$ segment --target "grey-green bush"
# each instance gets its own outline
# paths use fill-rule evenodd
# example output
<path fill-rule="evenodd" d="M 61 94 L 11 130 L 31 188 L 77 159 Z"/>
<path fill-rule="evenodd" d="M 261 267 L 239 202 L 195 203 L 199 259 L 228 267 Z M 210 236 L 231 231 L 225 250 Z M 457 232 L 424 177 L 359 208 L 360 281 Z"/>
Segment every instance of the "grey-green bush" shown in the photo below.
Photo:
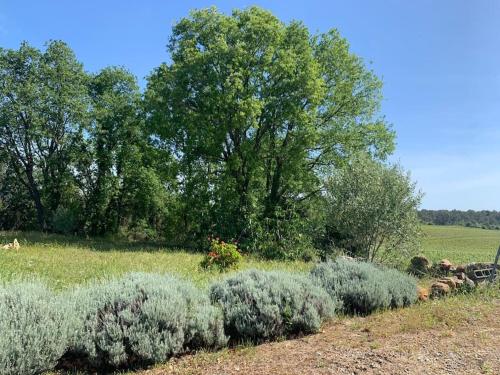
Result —
<path fill-rule="evenodd" d="M 406 307 L 416 302 L 418 298 L 417 287 L 417 282 L 414 277 L 394 269 L 385 268 L 381 270 L 388 287 L 389 294 L 391 298 L 391 307 L 393 308 Z"/>
<path fill-rule="evenodd" d="M 335 311 L 335 304 L 325 291 L 313 285 L 307 277 L 283 272 L 276 272 L 249 270 L 237 274 L 211 286 L 211 301 L 223 307 L 225 332 L 234 341 L 261 341 L 301 333 L 312 333 L 318 331 L 323 320 L 332 317 Z"/>
<path fill-rule="evenodd" d="M 72 324 L 74 328 L 69 355 L 72 359 L 86 360 L 88 366 L 127 367 L 125 366 L 148 364 L 165 361 L 170 357 L 184 351 L 200 348 L 214 349 L 225 345 L 227 341 L 224 335 L 222 312 L 210 304 L 208 297 L 189 283 L 169 276 L 135 273 L 119 279 L 75 290 L 71 294 L 68 307 L 69 311 L 74 311 Z"/>
<path fill-rule="evenodd" d="M 64 353 L 67 347 L 67 327 L 59 305 L 50 291 L 40 283 L 34 282 L 23 282 L 0 286 L 0 375 L 13 375 L 38 374 L 53 368 Z"/>
<path fill-rule="evenodd" d="M 338 258 L 337 260 L 318 264 L 311 271 L 310 275 L 316 284 L 321 285 L 331 297 L 342 302 L 342 308 L 345 313 L 365 315 L 377 310 L 393 307 L 405 306 L 415 302 L 417 294 L 416 283 L 414 279 L 396 270 L 382 269 L 370 263 Z"/>

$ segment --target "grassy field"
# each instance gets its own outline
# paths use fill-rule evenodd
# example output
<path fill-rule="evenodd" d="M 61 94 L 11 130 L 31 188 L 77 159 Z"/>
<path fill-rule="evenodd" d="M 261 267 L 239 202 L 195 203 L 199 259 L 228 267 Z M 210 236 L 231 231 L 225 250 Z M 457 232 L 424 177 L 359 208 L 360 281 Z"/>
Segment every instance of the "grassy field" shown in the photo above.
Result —
<path fill-rule="evenodd" d="M 169 249 L 159 245 L 143 244 L 137 243 L 133 244 L 122 241 L 107 240 L 89 240 L 53 235 L 45 235 L 37 233 L 0 233 L 0 243 L 6 243 L 16 237 L 22 246 L 20 251 L 0 251 L 0 280 L 9 280 L 34 276 L 44 279 L 48 284 L 56 289 L 61 289 L 91 280 L 121 275 L 127 272 L 138 271 L 174 274 L 182 278 L 187 278 L 201 286 L 205 286 L 211 281 L 223 276 L 217 272 L 208 272 L 200 269 L 199 264 L 203 257 L 202 254 L 179 250 Z M 245 257 L 241 269 L 251 268 L 280 270 L 299 271 L 306 270 L 311 266 L 303 262 L 283 262 L 258 260 L 252 257 Z"/>
<path fill-rule="evenodd" d="M 422 243 L 422 253 L 427 256 L 433 261 L 437 261 L 441 259 L 446 258 L 455 264 L 483 261 L 492 263 L 497 250 L 500 244 L 500 230 L 489 230 L 456 226 L 441 226 L 423 225 L 423 231 L 424 235 Z"/>
<path fill-rule="evenodd" d="M 17 237 L 23 248 L 19 251 L 0 251 L 0 280 L 7 280 L 35 276 L 45 279 L 54 289 L 62 289 L 94 279 L 116 276 L 132 271 L 140 271 L 176 274 L 181 277 L 190 279 L 200 286 L 206 285 L 211 281 L 221 277 L 220 273 L 203 271 L 198 268 L 203 255 L 181 250 L 174 250 L 158 245 L 125 242 L 108 239 L 93 240 L 35 233 L 0 233 L 0 243 L 5 243 Z M 472 228 L 444 226 L 423 226 L 424 235 L 422 252 L 435 261 L 446 257 L 454 263 L 462 263 L 474 261 L 491 261 L 500 242 L 500 231 L 487 230 Z M 241 268 L 278 269 L 297 271 L 306 271 L 312 265 L 301 262 L 276 262 L 264 261 L 246 256 Z"/>

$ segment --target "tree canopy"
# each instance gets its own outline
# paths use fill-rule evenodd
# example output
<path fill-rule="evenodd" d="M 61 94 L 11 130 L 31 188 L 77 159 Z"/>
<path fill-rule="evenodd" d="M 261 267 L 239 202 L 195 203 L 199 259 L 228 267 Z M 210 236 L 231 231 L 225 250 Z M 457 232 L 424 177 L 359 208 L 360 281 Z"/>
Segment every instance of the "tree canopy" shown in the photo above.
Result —
<path fill-rule="evenodd" d="M 69 47 L 61 41 L 50 41 L 43 52 L 24 43 L 18 50 L 1 49 L 0 54 L 0 141 L 3 157 L 0 166 L 0 223 L 4 228 L 35 226 L 44 230 L 98 234 L 123 232 L 144 237 L 161 237 L 182 246 L 200 246 L 209 234 L 239 241 L 242 248 L 273 257 L 295 258 L 313 249 L 324 229 L 326 189 L 328 179 L 361 152 L 373 160 L 383 160 L 394 150 L 394 133 L 380 113 L 382 83 L 362 59 L 351 52 L 348 43 L 336 29 L 314 35 L 299 21 L 285 23 L 257 6 L 224 14 L 213 8 L 195 11 L 175 24 L 168 46 L 170 60 L 156 68 L 147 79 L 147 88 L 141 93 L 134 76 L 122 68 L 108 67 L 94 74 L 86 72 Z M 16 221 L 13 217 L 12 210 L 22 212 Z M 18 220 L 30 217 L 33 212 L 37 220 Z"/>
<path fill-rule="evenodd" d="M 343 168 L 338 170 L 327 182 L 326 209 L 326 228 L 323 249 L 326 253 L 339 250 L 351 255 L 371 261 L 375 260 L 396 263 L 401 260 L 405 261 L 418 250 L 418 242 L 420 231 L 420 224 L 417 213 L 417 209 L 420 205 L 422 194 L 416 190 L 416 185 L 411 180 L 409 175 L 399 165 L 386 165 L 372 160 L 364 155 L 360 155 L 352 160 Z"/>
<path fill-rule="evenodd" d="M 174 27 L 169 47 L 173 63 L 160 65 L 151 76 L 146 93 L 146 102 L 153 131 L 174 153 L 181 177 L 180 191 L 186 211 L 185 229 L 196 237 L 205 235 L 208 224 L 217 233 L 244 240 L 254 240 L 265 234 L 264 242 L 279 242 L 282 236 L 286 236 L 297 218 L 304 219 L 311 204 L 321 193 L 325 176 L 355 153 L 362 151 L 368 152 L 375 158 L 383 158 L 393 150 L 393 133 L 378 112 L 381 96 L 381 82 L 350 50 L 347 42 L 336 30 L 313 36 L 301 22 L 283 23 L 267 11 L 253 7 L 227 16 L 213 8 L 193 12 Z M 194 213 L 190 208 L 194 206 L 198 208 Z"/>

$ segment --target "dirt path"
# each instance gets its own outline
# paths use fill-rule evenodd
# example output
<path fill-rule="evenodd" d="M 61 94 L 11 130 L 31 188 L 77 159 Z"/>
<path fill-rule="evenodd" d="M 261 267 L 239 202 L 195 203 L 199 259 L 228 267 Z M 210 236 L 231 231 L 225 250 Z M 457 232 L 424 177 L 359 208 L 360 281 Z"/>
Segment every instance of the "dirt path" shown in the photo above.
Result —
<path fill-rule="evenodd" d="M 463 314 L 446 311 L 450 316 L 439 316 L 439 311 L 411 309 L 381 314 L 367 318 L 343 319 L 326 325 L 321 333 L 293 340 L 265 344 L 254 347 L 231 349 L 217 353 L 201 353 L 172 360 L 161 367 L 141 372 L 141 375 L 173 374 L 177 375 L 198 374 L 219 375 L 242 374 L 249 375 L 274 374 L 278 375 L 345 374 L 500 374 L 500 301 L 496 301 L 487 310 L 480 308 Z"/>

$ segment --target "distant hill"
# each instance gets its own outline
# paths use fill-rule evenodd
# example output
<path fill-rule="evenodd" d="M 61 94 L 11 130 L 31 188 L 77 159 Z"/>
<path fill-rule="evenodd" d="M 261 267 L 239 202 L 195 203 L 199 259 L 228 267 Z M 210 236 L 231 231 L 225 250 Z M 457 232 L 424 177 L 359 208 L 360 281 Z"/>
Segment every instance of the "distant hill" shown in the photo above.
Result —
<path fill-rule="evenodd" d="M 426 224 L 441 225 L 458 225 L 488 229 L 495 229 L 500 230 L 500 211 L 491 211 L 487 210 L 479 211 L 469 210 L 465 211 L 455 210 L 424 210 L 419 210 L 419 216 L 422 222 Z"/>

